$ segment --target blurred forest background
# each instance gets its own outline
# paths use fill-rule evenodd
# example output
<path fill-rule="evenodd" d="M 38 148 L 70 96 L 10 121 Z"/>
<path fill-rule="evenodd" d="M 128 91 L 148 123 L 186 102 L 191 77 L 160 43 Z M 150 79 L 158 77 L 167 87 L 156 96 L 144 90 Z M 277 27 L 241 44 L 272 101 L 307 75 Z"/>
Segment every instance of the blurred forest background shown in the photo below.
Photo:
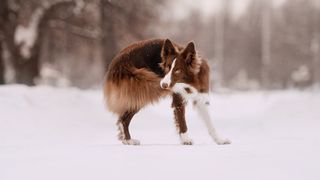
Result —
<path fill-rule="evenodd" d="M 166 0 L 0 0 L 0 84 L 20 83 L 29 85 L 48 84 L 55 86 L 74 86 L 82 88 L 99 87 L 102 83 L 104 74 L 108 65 L 113 57 L 117 52 L 131 43 L 139 40 L 151 38 L 170 38 L 174 41 L 183 45 L 192 40 L 196 42 L 199 53 L 210 62 L 212 69 L 212 85 L 214 89 L 219 87 L 244 90 L 267 89 L 304 88 L 319 86 L 320 82 L 320 0 L 201 0 L 197 1 L 183 0 L 170 1 Z"/>

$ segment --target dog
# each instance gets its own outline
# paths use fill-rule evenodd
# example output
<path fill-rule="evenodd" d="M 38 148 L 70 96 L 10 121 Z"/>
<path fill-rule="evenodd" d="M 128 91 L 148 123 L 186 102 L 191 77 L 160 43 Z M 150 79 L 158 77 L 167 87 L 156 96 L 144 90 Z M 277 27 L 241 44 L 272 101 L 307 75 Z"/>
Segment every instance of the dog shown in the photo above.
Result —
<path fill-rule="evenodd" d="M 139 145 L 141 141 L 131 138 L 129 130 L 129 125 L 134 115 L 142 108 L 149 104 L 155 103 L 165 96 L 172 96 L 172 105 L 176 127 L 183 145 L 192 145 L 193 141 L 188 137 L 185 116 L 185 107 L 188 101 L 192 101 L 198 111 L 200 116 L 204 121 L 213 140 L 218 144 L 229 144 L 232 142 L 227 139 L 222 139 L 217 135 L 216 131 L 211 122 L 210 114 L 207 109 L 209 102 L 208 91 L 209 93 L 209 74 L 210 70 L 207 62 L 203 59 L 197 56 L 194 43 L 191 42 L 184 48 L 168 39 L 154 39 L 137 42 L 131 45 L 119 52 L 112 61 L 107 72 L 104 87 L 104 94 L 107 106 L 110 111 L 118 115 L 118 119 L 117 123 L 119 131 L 118 138 L 124 145 Z"/>

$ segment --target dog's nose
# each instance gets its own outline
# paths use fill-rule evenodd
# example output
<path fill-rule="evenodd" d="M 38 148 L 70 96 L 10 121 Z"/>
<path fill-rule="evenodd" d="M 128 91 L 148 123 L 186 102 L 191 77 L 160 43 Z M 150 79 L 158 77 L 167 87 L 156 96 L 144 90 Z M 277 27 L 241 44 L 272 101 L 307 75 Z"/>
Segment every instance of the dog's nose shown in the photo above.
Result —
<path fill-rule="evenodd" d="M 167 83 L 163 83 L 162 82 L 161 87 L 164 89 L 168 88 L 168 84 Z"/>

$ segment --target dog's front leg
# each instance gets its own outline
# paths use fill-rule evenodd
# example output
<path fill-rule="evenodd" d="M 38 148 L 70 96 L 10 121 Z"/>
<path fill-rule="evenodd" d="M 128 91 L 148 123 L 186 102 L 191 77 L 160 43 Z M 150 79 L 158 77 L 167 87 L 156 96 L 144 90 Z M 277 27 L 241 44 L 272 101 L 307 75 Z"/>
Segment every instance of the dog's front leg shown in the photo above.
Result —
<path fill-rule="evenodd" d="M 176 83 L 174 87 L 172 88 L 173 92 L 181 97 L 184 101 L 188 101 L 190 100 L 194 101 L 194 105 L 199 114 L 199 115 L 204 122 L 207 128 L 210 135 L 215 142 L 220 145 L 221 144 L 229 144 L 232 142 L 231 141 L 227 139 L 223 139 L 219 137 L 211 121 L 211 118 L 207 107 L 210 103 L 208 94 L 203 93 L 199 93 L 195 88 L 187 84 L 183 83 Z"/>
<path fill-rule="evenodd" d="M 212 123 L 209 111 L 208 110 L 209 101 L 204 97 L 207 97 L 200 94 L 199 95 L 195 100 L 194 106 L 198 112 L 199 115 L 204 122 L 207 128 L 210 135 L 215 142 L 219 145 L 227 144 L 231 144 L 231 141 L 227 139 L 223 139 L 218 136 L 217 132 Z"/>
<path fill-rule="evenodd" d="M 193 144 L 192 140 L 188 137 L 187 130 L 188 130 L 187 127 L 185 119 L 185 108 L 186 102 L 182 97 L 180 94 L 173 93 L 172 98 L 173 96 L 172 107 L 174 111 L 174 116 L 176 127 L 180 137 L 181 144 L 186 145 L 191 145 Z"/>

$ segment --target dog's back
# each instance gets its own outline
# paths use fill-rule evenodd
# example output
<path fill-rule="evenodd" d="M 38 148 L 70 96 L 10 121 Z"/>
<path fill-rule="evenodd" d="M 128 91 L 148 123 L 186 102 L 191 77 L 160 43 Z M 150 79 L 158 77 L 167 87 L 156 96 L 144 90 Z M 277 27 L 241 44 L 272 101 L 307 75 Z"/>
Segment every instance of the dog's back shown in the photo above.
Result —
<path fill-rule="evenodd" d="M 161 63 L 161 54 L 160 56 L 162 46 L 164 41 L 160 39 L 151 40 L 141 41 L 131 45 L 124 49 L 112 60 L 107 76 L 108 80 L 115 82 L 121 81 L 126 78 L 129 78 L 135 75 L 133 70 L 138 69 L 145 68 L 151 71 L 160 77 L 163 76 L 163 72 L 161 68 L 160 68 L 158 64 Z"/>

